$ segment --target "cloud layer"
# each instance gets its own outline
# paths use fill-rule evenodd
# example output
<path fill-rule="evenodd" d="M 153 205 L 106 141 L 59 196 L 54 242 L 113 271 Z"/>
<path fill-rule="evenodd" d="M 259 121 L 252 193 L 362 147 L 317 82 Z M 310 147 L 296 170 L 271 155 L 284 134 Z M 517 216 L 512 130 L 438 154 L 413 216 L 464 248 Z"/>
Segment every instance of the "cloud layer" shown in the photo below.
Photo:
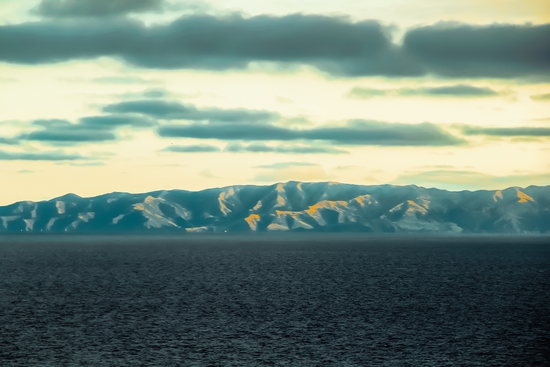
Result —
<path fill-rule="evenodd" d="M 500 137 L 550 137 L 550 128 L 538 127 L 481 127 L 465 125 L 461 127 L 462 133 L 466 135 L 482 135 Z"/>
<path fill-rule="evenodd" d="M 550 71 L 550 25 L 513 25 L 495 24 L 487 26 L 478 26 L 450 23 L 442 23 L 431 26 L 417 28 L 407 32 L 404 39 L 404 48 L 406 52 L 414 56 L 430 73 L 452 77 L 499 77 L 503 78 L 530 75 L 548 75 Z"/>
<path fill-rule="evenodd" d="M 280 145 L 272 146 L 261 143 L 254 143 L 246 145 L 236 142 L 228 144 L 223 151 L 229 152 L 244 153 L 246 152 L 251 153 L 270 153 L 293 154 L 348 154 L 347 151 L 327 146 L 303 145 Z"/>
<path fill-rule="evenodd" d="M 153 11 L 161 11 L 164 5 L 164 0 L 42 0 L 38 6 L 32 11 L 35 13 L 44 17 L 55 18 L 62 18 L 73 17 L 77 18 L 86 17 L 95 17 L 116 16 L 131 13 L 135 13 Z"/>
<path fill-rule="evenodd" d="M 151 127 L 156 125 L 156 121 L 148 117 L 136 115 L 105 115 L 103 116 L 91 116 L 80 118 L 77 124 L 64 120 L 55 119 L 51 120 L 39 120 L 33 121 L 32 125 L 41 127 L 40 129 L 27 133 L 21 134 L 18 139 L 25 140 L 46 142 L 54 144 L 59 143 L 80 143 L 112 141 L 118 139 L 113 130 L 123 126 L 129 126 L 135 128 L 144 128 Z"/>
<path fill-rule="evenodd" d="M 215 152 L 219 152 L 222 150 L 217 146 L 202 144 L 197 145 L 176 145 L 170 146 L 162 150 L 165 152 L 188 153 L 196 153 Z"/>
<path fill-rule="evenodd" d="M 455 85 L 433 87 L 413 88 L 385 89 L 373 89 L 357 87 L 353 88 L 348 94 L 349 97 L 356 98 L 369 98 L 383 96 L 418 96 L 441 97 L 467 98 L 474 97 L 492 97 L 502 94 L 488 87 L 479 87 L 462 84 L 457 84 Z"/>
<path fill-rule="evenodd" d="M 498 24 L 483 26 L 448 23 L 412 29 L 407 32 L 402 47 L 394 44 L 389 30 L 375 21 L 352 22 L 347 18 L 310 15 L 293 15 L 278 17 L 264 15 L 248 18 L 237 15 L 222 17 L 194 15 L 181 18 L 167 25 L 146 26 L 141 23 L 127 19 L 74 22 L 63 21 L 30 23 L 0 26 L 0 60 L 13 63 L 36 64 L 110 56 L 140 67 L 172 69 L 181 68 L 220 70 L 246 68 L 250 62 L 261 61 L 309 65 L 334 75 L 351 76 L 377 75 L 390 76 L 419 76 L 431 74 L 449 77 L 487 77 L 510 78 L 533 76 L 550 76 L 550 25 L 514 25 Z"/>
<path fill-rule="evenodd" d="M 160 119 L 173 120 L 188 120 L 195 121 L 251 123 L 272 121 L 280 117 L 274 112 L 239 109 L 197 108 L 192 105 L 185 105 L 179 102 L 173 101 L 151 100 L 139 100 L 117 103 L 104 107 L 102 111 L 113 113 L 139 113 Z"/>
<path fill-rule="evenodd" d="M 436 125 L 431 123 L 411 124 L 389 123 L 381 122 L 356 120 L 343 127 L 324 127 L 300 130 L 286 128 L 270 125 L 248 124 L 204 124 L 160 126 L 157 131 L 161 137 L 229 140 L 258 141 L 288 141 L 303 140 L 316 141 L 328 141 L 336 144 L 349 145 L 407 146 L 442 146 L 463 144 L 463 141 L 444 131 Z"/>
<path fill-rule="evenodd" d="M 550 93 L 546 93 L 548 94 L 544 94 L 532 95 L 530 98 L 535 101 L 550 101 Z"/>
<path fill-rule="evenodd" d="M 282 169 L 292 167 L 309 167 L 316 166 L 318 165 L 308 162 L 278 162 L 280 163 L 276 163 L 268 165 L 263 165 L 257 166 L 254 168 L 271 169 Z"/>
<path fill-rule="evenodd" d="M 86 159 L 85 157 L 75 154 L 67 154 L 61 151 L 46 152 L 38 153 L 14 152 L 10 152 L 0 151 L 0 160 L 12 160 L 43 161 L 66 161 Z"/>
<path fill-rule="evenodd" d="M 8 138 L 0 137 L 0 145 L 17 145 L 19 144 L 19 140 L 14 138 Z"/>

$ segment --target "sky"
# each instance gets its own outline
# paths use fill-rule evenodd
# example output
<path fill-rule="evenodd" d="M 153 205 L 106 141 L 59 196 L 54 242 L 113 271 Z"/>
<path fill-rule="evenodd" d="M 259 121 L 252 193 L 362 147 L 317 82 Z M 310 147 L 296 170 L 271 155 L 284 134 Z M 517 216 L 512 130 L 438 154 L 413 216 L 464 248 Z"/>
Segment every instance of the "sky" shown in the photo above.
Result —
<path fill-rule="evenodd" d="M 550 185 L 550 3 L 546 0 L 290 0 L 40 0 L 4 0 L 0 1 L 0 206 L 23 200 L 47 200 L 70 192 L 87 197 L 115 191 L 142 192 L 166 189 L 196 190 L 239 184 L 263 185 L 291 180 L 344 182 L 365 185 L 415 185 L 453 190 L 501 189 L 512 186 Z"/>

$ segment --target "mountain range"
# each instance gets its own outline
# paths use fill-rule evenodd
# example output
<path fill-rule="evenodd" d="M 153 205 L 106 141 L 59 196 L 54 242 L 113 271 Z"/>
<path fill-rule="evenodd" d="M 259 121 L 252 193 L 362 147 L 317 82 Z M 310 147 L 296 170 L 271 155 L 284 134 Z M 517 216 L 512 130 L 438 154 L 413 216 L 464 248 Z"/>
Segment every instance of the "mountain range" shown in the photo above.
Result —
<path fill-rule="evenodd" d="M 329 182 L 309 183 L 292 181 L 266 186 L 243 185 L 208 189 L 201 191 L 167 190 L 138 194 L 117 192 L 86 198 L 71 194 L 40 202 L 24 201 L 0 207 L 0 233 L 43 232 L 109 233 L 116 232 L 264 232 L 281 231 L 352 232 L 503 233 L 550 233 L 550 186 L 513 187 L 502 190 L 461 191 L 455 192 L 412 185 L 404 186 L 383 185 L 366 186 Z"/>

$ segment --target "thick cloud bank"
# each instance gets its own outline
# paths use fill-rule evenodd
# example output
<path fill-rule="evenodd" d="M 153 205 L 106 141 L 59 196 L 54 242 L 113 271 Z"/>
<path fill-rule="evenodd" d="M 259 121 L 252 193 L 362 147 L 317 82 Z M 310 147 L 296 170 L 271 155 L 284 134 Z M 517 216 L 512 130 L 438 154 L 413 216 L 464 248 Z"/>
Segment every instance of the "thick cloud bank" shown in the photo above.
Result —
<path fill-rule="evenodd" d="M 225 17 L 194 15 L 181 18 L 167 25 L 155 25 L 147 27 L 141 23 L 125 19 L 111 20 L 107 18 L 91 21 L 64 21 L 27 23 L 0 27 L 0 60 L 13 63 L 36 64 L 110 56 L 140 67 L 167 69 L 177 68 L 219 70 L 246 68 L 252 62 L 269 62 L 308 65 L 334 75 L 347 76 L 379 75 L 384 76 L 420 76 L 430 74 L 451 77 L 491 77 L 508 78 L 550 75 L 550 25 L 505 25 L 476 26 L 460 24 L 441 24 L 409 30 L 405 35 L 403 47 L 392 42 L 389 30 L 375 21 L 352 22 L 346 18 L 309 15 L 293 15 L 278 17 L 264 15 L 247 18 L 237 15 Z"/>
<path fill-rule="evenodd" d="M 135 13 L 153 11 L 158 11 L 162 9 L 164 4 L 164 0 L 43 0 L 32 12 L 44 17 L 55 18 L 78 17 L 95 17 L 116 16 L 131 13 Z"/>
<path fill-rule="evenodd" d="M 461 24 L 440 23 L 433 26 L 423 27 L 408 31 L 404 40 L 404 48 L 408 54 L 413 55 L 430 73 L 453 77 L 499 77 L 504 78 L 528 75 L 550 75 L 550 25 L 514 25 L 496 24 L 488 26 L 477 26 Z"/>

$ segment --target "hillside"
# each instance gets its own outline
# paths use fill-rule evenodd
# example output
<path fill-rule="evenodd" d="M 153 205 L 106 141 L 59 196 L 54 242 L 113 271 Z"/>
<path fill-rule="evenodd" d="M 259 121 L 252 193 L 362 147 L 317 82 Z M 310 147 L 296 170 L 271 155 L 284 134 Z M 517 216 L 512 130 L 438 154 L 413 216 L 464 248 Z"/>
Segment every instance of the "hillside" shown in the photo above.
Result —
<path fill-rule="evenodd" d="M 550 186 L 520 188 L 514 187 L 496 191 L 452 192 L 415 186 L 364 186 L 335 183 L 308 183 L 292 181 L 268 186 L 255 186 L 251 185 L 216 188 L 195 192 L 180 190 L 158 191 L 140 194 L 121 193 L 117 192 L 90 198 L 84 198 L 71 194 L 46 201 L 36 202 L 26 201 L 0 207 L 0 233 L 51 232 L 99 233 L 108 232 L 260 232 L 283 231 L 332 231 L 462 233 L 550 233 Z"/>

